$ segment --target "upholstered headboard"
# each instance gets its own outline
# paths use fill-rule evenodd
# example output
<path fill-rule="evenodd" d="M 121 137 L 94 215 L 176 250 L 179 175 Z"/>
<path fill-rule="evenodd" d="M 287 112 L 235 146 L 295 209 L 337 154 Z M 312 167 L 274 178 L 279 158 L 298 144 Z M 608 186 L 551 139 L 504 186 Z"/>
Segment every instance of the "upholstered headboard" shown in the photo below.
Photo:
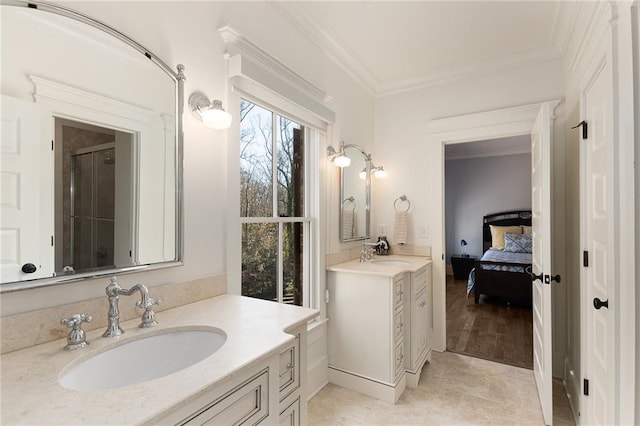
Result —
<path fill-rule="evenodd" d="M 519 210 L 517 211 L 512 211 L 495 213 L 487 215 L 483 217 L 483 252 L 489 249 L 492 243 L 492 237 L 489 225 L 500 226 L 525 225 L 530 227 L 532 222 L 531 219 L 532 215 L 531 210 Z"/>

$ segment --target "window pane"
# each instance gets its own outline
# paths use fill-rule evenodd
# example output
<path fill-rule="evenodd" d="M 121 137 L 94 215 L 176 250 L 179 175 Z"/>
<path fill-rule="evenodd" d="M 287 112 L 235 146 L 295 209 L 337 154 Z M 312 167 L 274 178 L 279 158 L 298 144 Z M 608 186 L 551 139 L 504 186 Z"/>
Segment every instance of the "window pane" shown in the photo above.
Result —
<path fill-rule="evenodd" d="M 304 214 L 304 207 L 303 203 L 304 195 L 304 129 L 301 125 L 281 116 L 277 116 L 277 123 L 278 129 L 277 136 L 277 145 L 278 149 L 277 166 L 277 173 L 278 215 L 282 217 L 302 217 Z"/>
<path fill-rule="evenodd" d="M 272 172 L 273 167 L 272 118 L 272 112 L 245 100 L 241 100 L 240 107 L 240 162 L 241 184 L 241 217 L 274 217 L 273 207 Z"/>
<path fill-rule="evenodd" d="M 277 300 L 278 254 L 278 223 L 273 223 L 242 224 L 242 295 L 252 297 L 270 300 Z"/>
<path fill-rule="evenodd" d="M 284 295 L 283 299 L 284 303 L 293 304 L 300 306 L 303 304 L 303 243 L 303 223 L 287 223 L 283 224 L 283 283 Z"/>

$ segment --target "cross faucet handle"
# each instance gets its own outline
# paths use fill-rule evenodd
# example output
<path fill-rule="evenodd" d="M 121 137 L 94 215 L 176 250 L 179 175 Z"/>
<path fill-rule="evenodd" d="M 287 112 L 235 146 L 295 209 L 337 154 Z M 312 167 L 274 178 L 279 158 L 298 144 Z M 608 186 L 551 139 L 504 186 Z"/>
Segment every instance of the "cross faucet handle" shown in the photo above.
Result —
<path fill-rule="evenodd" d="M 85 331 L 81 327 L 83 323 L 92 321 L 92 317 L 85 314 L 75 314 L 68 318 L 62 318 L 60 321 L 61 324 L 65 325 L 71 329 L 67 337 L 67 345 L 63 348 L 68 351 L 71 351 L 83 348 L 89 344 L 86 340 Z"/>
<path fill-rule="evenodd" d="M 162 302 L 162 300 L 150 298 L 147 298 L 140 301 L 136 302 L 136 306 L 140 308 L 143 308 L 147 310 L 151 309 L 153 305 L 160 305 Z"/>
<path fill-rule="evenodd" d="M 147 297 L 138 302 L 136 302 L 136 306 L 146 309 L 141 318 L 140 328 L 148 328 L 153 327 L 158 324 L 155 318 L 155 314 L 152 309 L 153 305 L 160 305 L 162 300 L 158 300 Z"/>

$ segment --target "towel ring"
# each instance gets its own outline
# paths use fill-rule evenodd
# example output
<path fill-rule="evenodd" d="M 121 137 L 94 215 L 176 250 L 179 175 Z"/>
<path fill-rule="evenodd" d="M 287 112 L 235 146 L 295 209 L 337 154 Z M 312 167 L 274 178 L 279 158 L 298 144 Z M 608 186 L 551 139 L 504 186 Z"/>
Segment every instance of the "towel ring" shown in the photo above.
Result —
<path fill-rule="evenodd" d="M 406 201 L 407 203 L 407 208 L 404 210 L 401 211 L 408 211 L 410 208 L 410 202 L 406 196 L 406 195 L 403 194 L 394 201 L 394 210 L 398 211 L 397 204 L 400 201 Z"/>
<path fill-rule="evenodd" d="M 355 200 L 353 196 L 351 196 L 343 200 L 342 205 L 343 205 L 343 209 L 345 208 L 345 204 L 349 202 L 353 205 L 352 206 L 351 210 L 355 212 L 356 206 Z"/>

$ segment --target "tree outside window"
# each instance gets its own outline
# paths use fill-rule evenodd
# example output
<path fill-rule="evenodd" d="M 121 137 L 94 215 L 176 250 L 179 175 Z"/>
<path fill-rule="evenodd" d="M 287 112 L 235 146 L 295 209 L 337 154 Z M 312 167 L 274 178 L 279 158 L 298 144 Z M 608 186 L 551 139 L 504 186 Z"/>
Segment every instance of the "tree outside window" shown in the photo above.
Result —
<path fill-rule="evenodd" d="M 305 159 L 304 126 L 246 100 L 240 100 L 240 161 L 242 244 L 242 295 L 298 305 L 303 305 L 304 272 L 303 267 L 305 235 L 310 219 L 305 216 L 304 196 L 305 192 Z"/>

